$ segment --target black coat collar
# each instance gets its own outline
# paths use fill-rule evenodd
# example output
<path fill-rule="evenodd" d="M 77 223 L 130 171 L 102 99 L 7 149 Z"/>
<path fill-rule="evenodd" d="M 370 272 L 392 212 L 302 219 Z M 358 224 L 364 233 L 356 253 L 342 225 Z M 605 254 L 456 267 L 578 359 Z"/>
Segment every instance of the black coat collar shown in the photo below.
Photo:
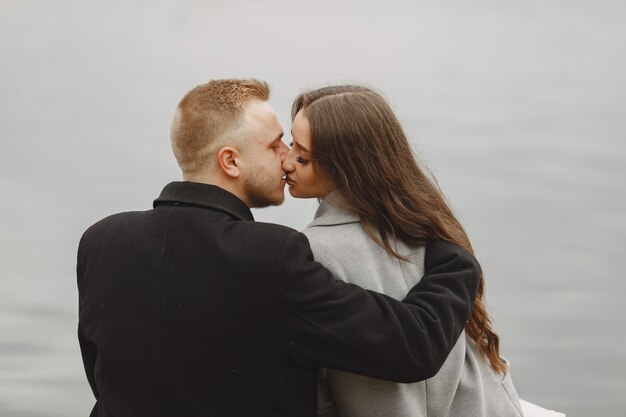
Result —
<path fill-rule="evenodd" d="M 181 203 L 209 208 L 219 210 L 242 220 L 254 221 L 253 215 L 245 203 L 233 194 L 217 186 L 208 184 L 191 182 L 172 182 L 165 186 L 159 197 L 153 202 L 153 207 L 170 203 Z"/>

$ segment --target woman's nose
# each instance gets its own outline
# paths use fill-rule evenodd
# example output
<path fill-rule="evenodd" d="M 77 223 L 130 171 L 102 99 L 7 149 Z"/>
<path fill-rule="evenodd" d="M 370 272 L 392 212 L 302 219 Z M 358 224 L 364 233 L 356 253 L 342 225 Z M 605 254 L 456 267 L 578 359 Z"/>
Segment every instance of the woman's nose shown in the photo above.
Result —
<path fill-rule="evenodd" d="M 294 165 L 292 159 L 292 150 L 290 149 L 286 154 L 282 162 L 282 167 L 283 171 L 288 172 L 292 172 L 294 168 Z"/>

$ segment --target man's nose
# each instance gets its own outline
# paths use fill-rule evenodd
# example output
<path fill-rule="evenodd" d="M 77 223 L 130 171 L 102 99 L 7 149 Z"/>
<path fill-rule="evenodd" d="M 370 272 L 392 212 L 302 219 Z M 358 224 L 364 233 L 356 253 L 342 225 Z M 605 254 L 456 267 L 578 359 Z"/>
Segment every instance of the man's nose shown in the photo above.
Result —
<path fill-rule="evenodd" d="M 283 160 L 287 157 L 286 156 L 290 149 L 284 142 L 281 142 L 280 148 L 281 160 Z"/>

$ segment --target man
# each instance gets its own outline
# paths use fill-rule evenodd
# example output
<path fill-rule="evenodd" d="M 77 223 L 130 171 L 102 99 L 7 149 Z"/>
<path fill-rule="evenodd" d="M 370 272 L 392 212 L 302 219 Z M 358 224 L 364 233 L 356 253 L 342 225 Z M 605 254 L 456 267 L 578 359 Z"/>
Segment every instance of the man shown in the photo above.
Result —
<path fill-rule="evenodd" d="M 280 125 L 268 102 L 269 90 L 266 84 L 255 80 L 216 80 L 192 89 L 180 102 L 172 124 L 172 147 L 185 181 L 168 184 L 149 211 L 116 214 L 97 223 L 85 231 L 78 249 L 79 337 L 87 377 L 97 400 L 92 416 L 314 416 L 318 367 L 334 368 L 399 382 L 412 382 L 432 377 L 442 365 L 468 320 L 477 288 L 479 268 L 473 257 L 458 247 L 437 241 L 427 248 L 425 276 L 403 302 L 335 280 L 325 268 L 314 261 L 305 236 L 284 226 L 254 222 L 249 208 L 283 203 L 285 183 L 281 163 L 287 151 Z"/>

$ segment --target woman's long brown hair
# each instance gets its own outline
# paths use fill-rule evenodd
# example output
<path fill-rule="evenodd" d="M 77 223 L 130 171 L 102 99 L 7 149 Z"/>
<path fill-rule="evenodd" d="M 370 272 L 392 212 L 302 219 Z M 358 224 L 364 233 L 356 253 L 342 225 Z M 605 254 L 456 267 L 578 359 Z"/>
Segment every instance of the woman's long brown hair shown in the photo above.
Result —
<path fill-rule="evenodd" d="M 365 87 L 347 85 L 326 87 L 301 94 L 295 99 L 292 109 L 292 120 L 300 110 L 309 121 L 312 139 L 311 148 L 313 166 L 321 184 L 332 184 L 341 194 L 345 208 L 359 215 L 363 225 L 369 236 L 392 256 L 407 260 L 394 250 L 390 241 L 395 238 L 412 245 L 424 245 L 433 240 L 440 239 L 456 244 L 473 253 L 470 241 L 462 226 L 451 211 L 441 191 L 430 178 L 425 175 L 416 162 L 413 152 L 401 126 L 390 107 L 379 94 Z M 482 275 L 471 317 L 465 329 L 467 334 L 474 340 L 480 353 L 487 358 L 495 371 L 505 373 L 506 366 L 499 354 L 499 337 L 492 329 L 492 324 L 484 303 L 484 279 Z"/>

